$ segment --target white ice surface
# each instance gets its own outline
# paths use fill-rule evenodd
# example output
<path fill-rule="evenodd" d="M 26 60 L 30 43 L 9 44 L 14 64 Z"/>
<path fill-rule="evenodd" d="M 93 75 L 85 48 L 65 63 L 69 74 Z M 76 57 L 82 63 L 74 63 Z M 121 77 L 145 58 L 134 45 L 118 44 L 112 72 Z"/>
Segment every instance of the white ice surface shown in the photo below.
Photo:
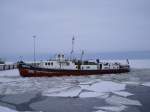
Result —
<path fill-rule="evenodd" d="M 92 85 L 102 80 L 100 79 L 96 79 L 92 80 L 84 82 L 81 82 L 78 84 L 83 85 Z"/>
<path fill-rule="evenodd" d="M 74 87 L 66 89 L 65 89 L 61 91 L 53 92 L 48 91 L 50 92 L 44 92 L 43 95 L 46 96 L 51 96 L 64 97 L 77 97 L 81 91 L 81 88 L 79 87 Z"/>
<path fill-rule="evenodd" d="M 106 99 L 106 102 L 112 105 L 134 105 L 141 106 L 142 105 L 139 101 L 130 99 L 127 98 L 114 95 Z"/>
<path fill-rule="evenodd" d="M 146 86 L 150 87 L 150 82 L 146 82 L 141 85 Z"/>
<path fill-rule="evenodd" d="M 18 111 L 10 109 L 6 107 L 0 106 L 0 112 L 18 112 Z"/>
<path fill-rule="evenodd" d="M 3 83 L 8 83 L 13 81 L 15 80 L 11 78 L 1 77 L 0 78 L 0 82 Z"/>
<path fill-rule="evenodd" d="M 73 87 L 66 87 L 55 89 L 56 88 L 52 89 L 52 88 L 47 90 L 43 92 L 43 95 L 48 96 L 52 96 L 67 97 L 77 97 L 79 94 L 79 97 L 83 98 L 90 97 L 98 97 L 108 94 L 110 92 L 117 92 L 121 90 L 124 90 L 126 85 L 124 84 L 117 83 L 110 81 L 101 81 L 96 83 L 95 83 L 91 85 L 82 85 L 78 84 L 80 85 Z M 126 93 L 122 93 L 123 95 Z"/>
<path fill-rule="evenodd" d="M 121 105 L 119 106 L 105 106 L 99 107 L 95 107 L 95 109 L 101 109 L 107 111 L 120 112 L 126 109 L 127 107 L 128 106 Z"/>
<path fill-rule="evenodd" d="M 100 81 L 102 82 L 94 83 L 94 84 L 90 86 L 91 85 L 80 85 L 83 91 L 84 90 L 89 90 L 89 92 L 82 92 L 80 95 L 80 97 L 84 98 L 85 96 L 85 98 L 88 97 L 97 97 L 102 96 L 108 93 L 109 92 L 114 92 L 112 93 L 117 94 L 123 96 L 127 96 L 131 95 L 131 94 L 127 92 L 121 91 L 119 90 L 124 90 L 126 85 L 124 84 L 117 83 L 110 81 Z"/>
<path fill-rule="evenodd" d="M 124 84 L 122 84 L 110 81 L 102 81 L 97 83 L 96 83 L 90 86 L 88 85 L 80 85 L 82 89 L 88 90 L 92 91 L 105 93 L 106 92 L 112 92 L 117 91 L 124 90 L 126 85 Z"/>
<path fill-rule="evenodd" d="M 94 92 L 83 92 L 78 96 L 81 98 L 94 97 L 98 97 L 106 95 L 106 93 Z"/>
<path fill-rule="evenodd" d="M 3 76 L 20 76 L 18 69 L 14 69 L 10 70 L 0 71 L 0 77 Z"/>
<path fill-rule="evenodd" d="M 39 91 L 43 93 L 43 95 L 51 96 L 70 97 L 74 97 L 78 95 L 83 98 L 84 97 L 100 97 L 107 94 L 111 92 L 120 96 L 124 96 L 125 97 L 132 95 L 133 94 L 127 93 L 129 92 L 124 91 L 127 84 L 141 85 L 139 84 L 141 84 L 139 80 L 141 80 L 139 78 L 131 76 L 132 77 L 128 77 L 128 75 L 123 76 L 109 75 L 105 75 L 104 77 L 96 76 L 92 76 L 84 77 L 86 76 L 76 77 L 62 77 L 42 78 L 32 78 L 12 77 L 8 77 L 11 76 L 19 76 L 19 71 L 16 69 L 12 70 L 0 71 L 0 84 L 1 82 L 0 89 L 0 94 L 17 94 L 25 92 L 35 91 Z M 120 80 L 125 80 L 122 78 L 129 79 L 127 78 L 131 79 L 124 82 Z M 143 83 L 142 85 L 149 86 L 149 85 L 148 81 L 147 83 Z M 110 80 L 108 81 L 103 81 L 105 80 Z M 116 80 L 119 80 L 118 83 Z M 84 90 L 88 90 L 89 91 L 84 91 Z M 114 80 L 115 79 L 115 82 L 113 82 Z"/>
<path fill-rule="evenodd" d="M 123 81 L 125 82 L 121 82 L 121 83 L 129 85 L 134 85 L 135 86 L 140 85 L 140 82 L 127 81 Z"/>
<path fill-rule="evenodd" d="M 114 94 L 125 97 L 129 96 L 134 95 L 134 94 L 124 91 L 117 91 L 112 93 L 114 93 Z"/>

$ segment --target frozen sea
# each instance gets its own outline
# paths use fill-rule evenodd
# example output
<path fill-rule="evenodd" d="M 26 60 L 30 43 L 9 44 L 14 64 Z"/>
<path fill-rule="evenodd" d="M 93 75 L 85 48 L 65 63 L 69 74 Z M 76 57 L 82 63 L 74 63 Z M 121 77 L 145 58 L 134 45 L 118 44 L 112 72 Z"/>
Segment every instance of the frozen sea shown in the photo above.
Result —
<path fill-rule="evenodd" d="M 149 112 L 150 110 L 150 60 L 130 60 L 131 68 L 131 72 L 127 73 L 117 74 L 95 75 L 89 76 L 70 76 L 56 77 L 28 78 L 24 78 L 20 76 L 17 69 L 4 71 L 0 71 L 0 112 Z"/>

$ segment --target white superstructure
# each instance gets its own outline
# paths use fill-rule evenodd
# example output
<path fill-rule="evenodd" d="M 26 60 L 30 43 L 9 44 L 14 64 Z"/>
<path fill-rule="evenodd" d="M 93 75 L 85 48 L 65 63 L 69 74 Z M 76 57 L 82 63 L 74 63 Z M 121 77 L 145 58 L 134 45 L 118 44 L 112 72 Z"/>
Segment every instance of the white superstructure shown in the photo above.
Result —
<path fill-rule="evenodd" d="M 39 65 L 39 67 L 43 68 L 56 69 L 63 69 L 78 70 L 103 70 L 114 69 L 118 69 L 122 66 L 128 66 L 128 62 L 126 65 L 122 65 L 119 63 L 115 63 L 101 62 L 94 60 L 96 61 L 92 61 L 88 60 L 90 61 L 73 60 L 69 60 L 65 59 L 65 58 L 64 54 L 57 54 L 55 58 L 56 59 L 51 59 L 47 61 L 41 61 Z"/>
<path fill-rule="evenodd" d="M 51 59 L 47 61 L 43 61 L 38 65 L 41 67 L 55 69 L 76 69 L 76 67 L 75 63 L 72 62 L 74 61 L 66 60 L 64 54 L 59 54 L 57 55 L 56 55 L 55 59 Z"/>

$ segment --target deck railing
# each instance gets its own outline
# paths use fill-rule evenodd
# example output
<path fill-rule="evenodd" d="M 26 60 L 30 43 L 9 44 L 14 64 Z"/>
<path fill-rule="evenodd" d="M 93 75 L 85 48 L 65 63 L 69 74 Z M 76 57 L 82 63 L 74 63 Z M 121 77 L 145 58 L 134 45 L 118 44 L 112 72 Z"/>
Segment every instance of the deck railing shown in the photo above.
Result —
<path fill-rule="evenodd" d="M 0 64 L 0 71 L 5 70 L 16 69 L 17 68 L 17 64 Z"/>

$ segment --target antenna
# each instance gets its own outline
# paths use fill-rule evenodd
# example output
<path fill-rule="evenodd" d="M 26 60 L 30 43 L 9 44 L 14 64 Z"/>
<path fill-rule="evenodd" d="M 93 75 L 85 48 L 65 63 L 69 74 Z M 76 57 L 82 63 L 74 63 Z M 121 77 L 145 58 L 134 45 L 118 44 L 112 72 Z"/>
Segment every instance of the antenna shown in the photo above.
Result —
<path fill-rule="evenodd" d="M 36 65 L 35 62 L 36 64 L 36 59 L 35 54 L 36 56 L 35 49 L 35 43 L 36 35 L 33 36 L 34 46 L 34 66 Z"/>

